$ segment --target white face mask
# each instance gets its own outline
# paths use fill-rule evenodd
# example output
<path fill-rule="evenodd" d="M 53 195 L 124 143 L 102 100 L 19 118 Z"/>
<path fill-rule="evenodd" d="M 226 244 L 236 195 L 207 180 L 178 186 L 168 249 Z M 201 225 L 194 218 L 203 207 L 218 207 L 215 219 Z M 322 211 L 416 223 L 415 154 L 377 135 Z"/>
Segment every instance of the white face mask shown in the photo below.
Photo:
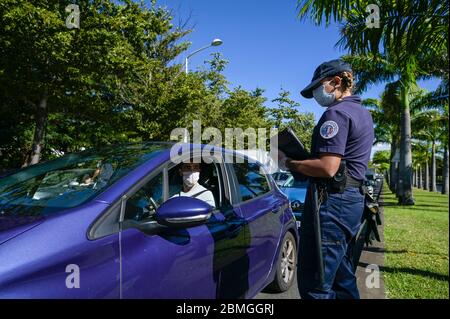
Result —
<path fill-rule="evenodd" d="M 326 92 L 325 87 L 325 85 L 330 83 L 331 81 L 324 83 L 320 86 L 313 90 L 313 96 L 317 103 L 324 107 L 326 107 L 330 105 L 335 101 L 336 97 L 336 95 L 334 91 L 330 93 Z"/>
<path fill-rule="evenodd" d="M 183 172 L 183 182 L 187 187 L 191 187 L 195 185 L 198 181 L 199 179 L 199 172 Z"/>

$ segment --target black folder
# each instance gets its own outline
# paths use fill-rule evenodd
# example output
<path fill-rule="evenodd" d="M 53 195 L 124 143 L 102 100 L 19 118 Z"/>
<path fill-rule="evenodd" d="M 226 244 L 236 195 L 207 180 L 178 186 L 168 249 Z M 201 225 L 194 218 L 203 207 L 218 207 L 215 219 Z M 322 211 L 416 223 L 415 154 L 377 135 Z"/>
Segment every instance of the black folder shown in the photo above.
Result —
<path fill-rule="evenodd" d="M 295 160 L 303 160 L 311 158 L 311 154 L 309 153 L 295 134 L 292 128 L 288 127 L 282 131 L 278 135 L 278 149 L 280 150 L 288 157 Z"/>
<path fill-rule="evenodd" d="M 314 240 L 317 262 L 317 269 L 319 278 L 319 286 L 322 286 L 324 282 L 324 272 L 321 235 L 320 217 L 319 213 L 320 205 L 319 207 L 317 187 L 316 183 L 309 183 L 305 204 L 305 214 L 309 213 L 312 214 L 314 231 Z M 295 160 L 303 160 L 311 158 L 311 154 L 307 151 L 301 142 L 295 134 L 292 128 L 288 127 L 278 134 L 278 149 L 285 153 L 286 156 Z M 300 173 L 295 172 L 291 172 L 295 180 L 299 179 L 303 181 L 305 180 L 306 176 Z"/>

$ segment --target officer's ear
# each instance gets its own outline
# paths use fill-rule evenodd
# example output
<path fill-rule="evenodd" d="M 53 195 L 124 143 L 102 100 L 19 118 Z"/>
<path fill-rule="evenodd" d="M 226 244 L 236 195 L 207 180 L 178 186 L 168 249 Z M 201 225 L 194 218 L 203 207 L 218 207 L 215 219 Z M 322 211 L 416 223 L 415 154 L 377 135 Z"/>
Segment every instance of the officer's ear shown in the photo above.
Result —
<path fill-rule="evenodd" d="M 342 79 L 338 76 L 334 76 L 332 80 L 333 84 L 334 82 L 334 87 L 337 88 L 339 88 L 339 90 L 342 86 Z"/>

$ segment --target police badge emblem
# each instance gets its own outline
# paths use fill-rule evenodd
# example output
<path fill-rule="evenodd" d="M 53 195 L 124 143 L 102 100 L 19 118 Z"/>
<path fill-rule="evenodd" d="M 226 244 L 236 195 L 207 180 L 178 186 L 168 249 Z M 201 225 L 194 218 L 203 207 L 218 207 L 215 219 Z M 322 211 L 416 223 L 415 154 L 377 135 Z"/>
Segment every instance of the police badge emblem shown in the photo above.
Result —
<path fill-rule="evenodd" d="M 325 121 L 320 128 L 320 133 L 321 137 L 325 139 L 329 139 L 337 135 L 337 134 L 339 130 L 338 124 L 334 121 Z"/>

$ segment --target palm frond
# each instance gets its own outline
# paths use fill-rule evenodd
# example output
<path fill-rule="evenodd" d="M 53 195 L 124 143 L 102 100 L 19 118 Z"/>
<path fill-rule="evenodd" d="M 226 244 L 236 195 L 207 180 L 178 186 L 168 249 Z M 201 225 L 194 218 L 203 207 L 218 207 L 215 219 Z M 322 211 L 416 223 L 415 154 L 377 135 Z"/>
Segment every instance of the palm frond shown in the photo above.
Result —
<path fill-rule="evenodd" d="M 363 55 L 346 55 L 341 58 L 351 65 L 356 79 L 355 93 L 359 94 L 365 91 L 370 85 L 388 82 L 394 80 L 397 74 L 395 65 L 391 64 L 383 55 L 370 53 Z"/>
<path fill-rule="evenodd" d="M 424 94 L 415 99 L 411 103 L 411 108 L 413 108 L 421 111 L 437 109 L 441 110 L 448 115 L 449 87 L 449 82 L 447 78 L 441 81 L 438 87 L 435 91 Z"/>
<path fill-rule="evenodd" d="M 412 55 L 419 55 L 425 53 L 434 55 L 447 49 L 449 6 L 448 2 L 432 0 L 421 0 L 419 1 L 387 1 L 379 3 L 380 23 L 380 28 L 371 28 L 366 23 L 367 15 L 366 8 L 367 2 L 361 1 L 347 11 L 346 20 L 342 20 L 341 37 L 337 44 L 342 48 L 349 50 L 354 54 L 362 54 L 379 52 L 386 55 L 388 53 L 398 58 L 399 62 L 406 57 Z"/>
<path fill-rule="evenodd" d="M 329 0 L 298 0 L 297 5 L 298 17 L 300 20 L 311 19 L 318 25 L 322 24 L 322 21 L 325 20 L 325 25 L 329 25 L 331 21 L 342 21 L 345 17 L 347 11 L 362 1 L 354 0 L 343 0 L 339 1 Z"/>

